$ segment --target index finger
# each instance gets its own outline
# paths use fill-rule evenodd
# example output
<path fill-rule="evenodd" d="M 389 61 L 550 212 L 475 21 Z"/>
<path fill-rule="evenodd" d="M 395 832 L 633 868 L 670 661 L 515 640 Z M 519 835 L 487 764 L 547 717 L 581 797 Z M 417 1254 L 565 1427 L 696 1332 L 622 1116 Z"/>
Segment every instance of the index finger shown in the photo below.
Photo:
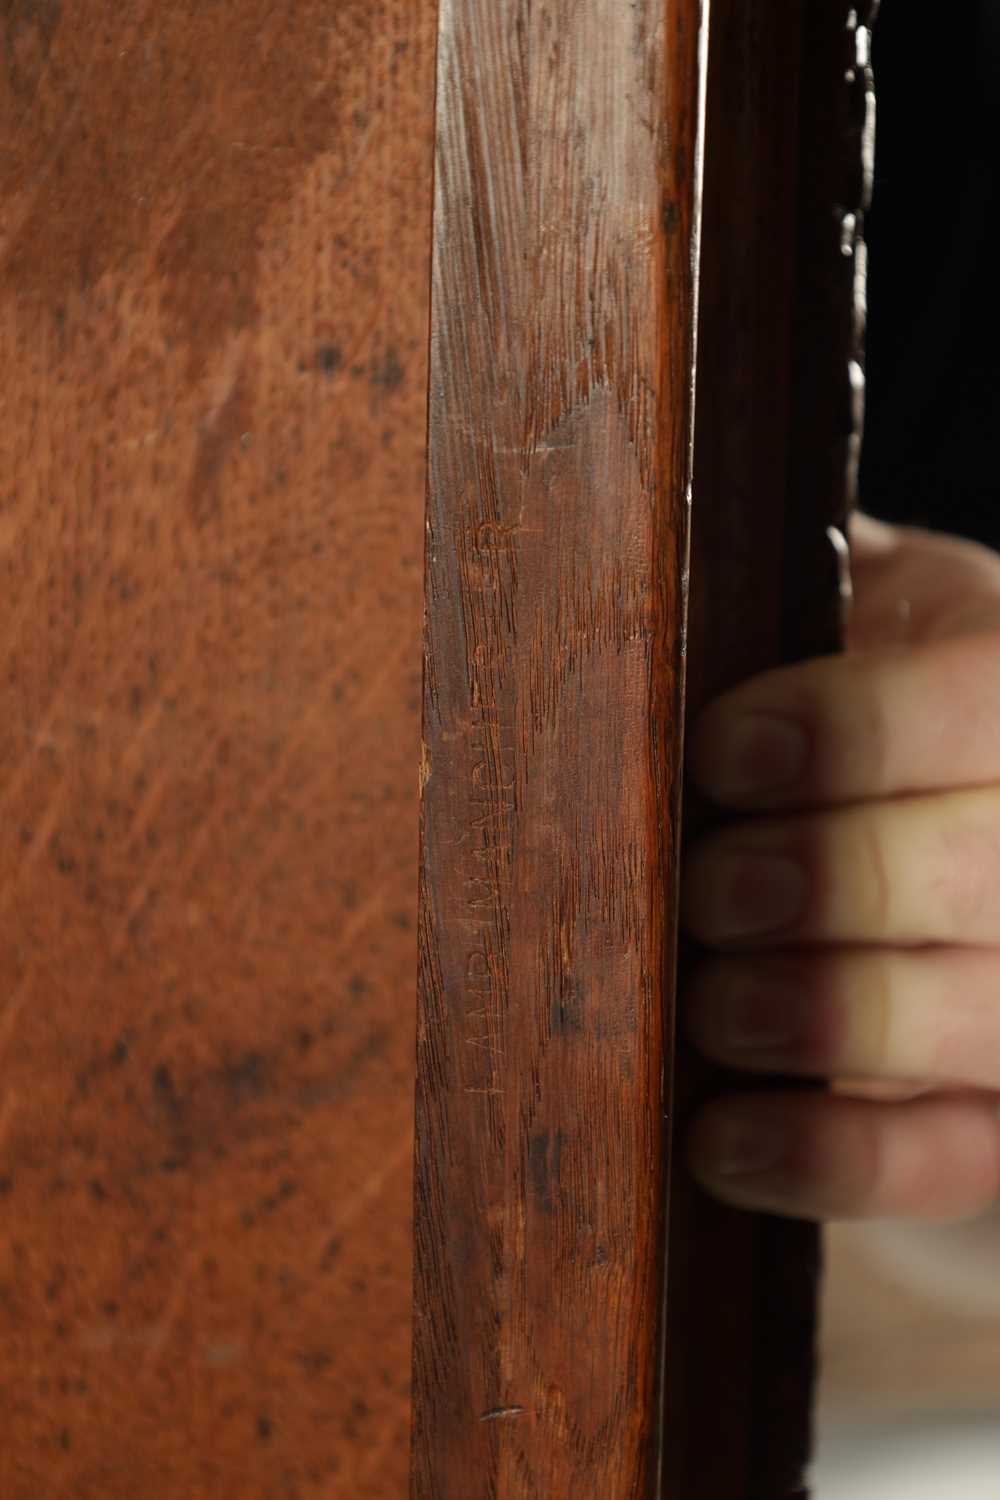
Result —
<path fill-rule="evenodd" d="M 822 658 L 765 672 L 709 704 L 692 728 L 687 762 L 695 784 L 718 804 L 744 810 L 800 809 L 912 793 L 984 785 L 1000 779 L 1000 631 L 991 630 L 916 646 L 898 646 Z"/>

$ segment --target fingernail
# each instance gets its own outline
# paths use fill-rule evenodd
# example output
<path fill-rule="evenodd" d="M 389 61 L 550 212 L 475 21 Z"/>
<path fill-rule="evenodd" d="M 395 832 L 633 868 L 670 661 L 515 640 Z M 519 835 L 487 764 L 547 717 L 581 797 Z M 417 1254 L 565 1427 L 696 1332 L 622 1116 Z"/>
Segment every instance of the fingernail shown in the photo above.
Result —
<path fill-rule="evenodd" d="M 805 770 L 808 748 L 805 731 L 796 721 L 774 715 L 755 713 L 740 715 L 709 736 L 698 739 L 693 760 L 695 775 L 706 791 L 722 800 L 775 791 L 794 783 Z"/>
<path fill-rule="evenodd" d="M 765 1051 L 775 1052 L 791 1048 L 801 1038 L 804 1020 L 800 996 L 775 989 L 748 985 L 734 987 L 720 999 L 719 1040 L 726 1052 Z"/>
<path fill-rule="evenodd" d="M 807 883 L 801 866 L 791 858 L 745 852 L 707 855 L 689 885 L 688 902 L 696 930 L 713 940 L 731 940 L 764 935 L 790 926 L 801 917 L 806 903 Z"/>
<path fill-rule="evenodd" d="M 716 1120 L 706 1156 L 708 1169 L 722 1176 L 745 1176 L 772 1170 L 782 1162 L 786 1153 L 786 1134 L 774 1123 L 749 1112 L 731 1113 Z"/>

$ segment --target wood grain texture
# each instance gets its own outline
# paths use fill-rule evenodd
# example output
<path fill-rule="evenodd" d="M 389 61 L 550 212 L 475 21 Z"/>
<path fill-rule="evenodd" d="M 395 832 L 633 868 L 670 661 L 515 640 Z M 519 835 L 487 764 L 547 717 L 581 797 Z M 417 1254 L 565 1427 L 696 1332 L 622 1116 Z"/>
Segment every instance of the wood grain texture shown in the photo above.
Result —
<path fill-rule="evenodd" d="M 873 97 L 867 45 L 875 8 L 789 0 L 713 0 L 710 38 L 688 667 L 688 712 L 764 667 L 836 649 L 842 632 L 841 566 L 827 528 L 842 528 L 853 501 L 861 417 L 864 253 L 861 230 L 870 185 Z M 671 1191 L 665 1494 L 737 1500 L 785 1500 L 805 1493 L 811 1437 L 820 1246 L 815 1226 L 735 1211 L 713 1203 L 679 1173 Z M 746 1079 L 726 1079 L 682 1046 L 678 1055 L 677 1113 L 682 1123 L 703 1097 L 726 1086 L 747 1087 Z M 685 815 L 687 833 L 703 829 L 711 812 L 689 795 Z"/>
<path fill-rule="evenodd" d="M 405 1491 L 408 1430 L 412 1059 L 422 538 L 435 7 L 412 0 L 149 2 L 145 0 L 16 0 L 0 7 L 0 569 L 0 807 L 0 1217 L 0 1492 L 6 1500 L 293 1500 L 386 1500 Z"/>
<path fill-rule="evenodd" d="M 710 18 L 692 536 L 687 699 L 691 720 L 705 701 L 779 659 L 791 372 L 801 29 L 799 1 L 714 0 Z M 668 1348 L 665 1411 L 665 1496 L 672 1500 L 748 1500 L 756 1391 L 759 1220 L 710 1200 L 682 1171 L 672 1181 L 669 1225 Z M 727 1082 L 679 1037 L 674 1101 L 680 1130 L 701 1101 Z M 685 798 L 685 839 L 703 830 L 712 814 L 687 790 Z M 685 944 L 681 961 L 681 979 L 697 956 Z M 792 1426 L 801 1427 L 801 1406 L 797 1404 Z"/>
<path fill-rule="evenodd" d="M 430 383 L 417 1117 L 413 1495 L 419 1499 L 645 1497 L 655 1483 L 666 1163 L 664 982 L 673 962 L 693 341 L 700 90 L 699 5 L 692 0 L 622 6 L 614 0 L 445 0 L 440 10 Z"/>

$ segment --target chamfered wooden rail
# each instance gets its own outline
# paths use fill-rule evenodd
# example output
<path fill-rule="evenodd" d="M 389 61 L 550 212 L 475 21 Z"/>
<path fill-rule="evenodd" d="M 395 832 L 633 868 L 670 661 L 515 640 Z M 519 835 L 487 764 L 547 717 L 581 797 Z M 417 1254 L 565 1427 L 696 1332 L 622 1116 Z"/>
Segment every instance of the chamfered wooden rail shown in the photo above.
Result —
<path fill-rule="evenodd" d="M 661 1352 L 670 1016 L 662 1001 L 672 973 L 681 755 L 682 667 L 694 352 L 703 36 L 700 0 L 558 0 L 557 4 L 448 0 L 440 7 L 431 330 L 417 1103 L 413 1494 L 421 1500 L 573 1496 L 577 1500 L 647 1495 L 655 1484 Z"/>
<path fill-rule="evenodd" d="M 686 620 L 690 405 L 700 196 L 703 19 L 697 5 L 540 5 L 452 0 L 440 9 L 431 329 L 418 1025 L 413 1497 L 789 1500 L 804 1493 L 813 1369 L 818 1241 L 814 1228 L 721 1209 L 670 1165 L 671 1131 L 722 1080 L 682 1049 L 673 1072 L 677 868 L 685 650 L 691 659 L 690 706 L 760 667 L 837 646 L 845 581 L 842 527 L 851 498 L 859 419 L 861 231 L 871 107 L 867 15 L 843 4 L 715 0 L 710 25 L 691 621 Z"/>

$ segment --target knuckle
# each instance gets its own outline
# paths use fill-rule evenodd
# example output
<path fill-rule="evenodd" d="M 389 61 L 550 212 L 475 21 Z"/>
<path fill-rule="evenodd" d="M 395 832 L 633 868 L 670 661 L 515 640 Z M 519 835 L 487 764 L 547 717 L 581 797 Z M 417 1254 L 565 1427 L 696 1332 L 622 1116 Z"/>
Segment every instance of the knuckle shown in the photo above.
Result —
<path fill-rule="evenodd" d="M 893 786 L 895 752 L 894 719 L 890 709 L 893 696 L 885 691 L 881 658 L 860 651 L 831 659 L 825 666 L 825 717 L 832 733 L 823 733 L 825 748 L 821 753 L 827 764 L 823 781 L 847 795 L 877 795 Z"/>
<path fill-rule="evenodd" d="M 941 799 L 939 844 L 936 855 L 938 873 L 931 879 L 929 896 L 941 914 L 944 925 L 942 936 L 1000 939 L 1000 795 L 994 787 Z"/>
<path fill-rule="evenodd" d="M 873 937 L 883 936 L 891 932 L 892 916 L 892 890 L 889 871 L 889 865 L 883 832 L 877 817 L 861 814 L 859 821 L 865 862 L 868 872 L 866 910 L 864 914 L 865 927 Z"/>
<path fill-rule="evenodd" d="M 893 754 L 894 750 L 893 723 L 889 713 L 889 696 L 867 678 L 858 683 L 854 698 L 859 718 L 857 726 L 858 743 L 863 745 L 866 765 L 860 779 L 866 787 L 877 792 L 890 791 L 894 784 Z"/>
<path fill-rule="evenodd" d="M 894 1005 L 894 966 L 891 958 L 879 955 L 865 958 L 863 982 L 858 986 L 858 993 L 862 998 L 861 1004 L 855 1007 L 859 1014 L 857 1018 L 862 1034 L 860 1051 L 865 1059 L 864 1066 L 877 1076 L 893 1074 L 898 1059 L 894 1056 L 896 1049 L 895 1029 L 893 1025 Z"/>

